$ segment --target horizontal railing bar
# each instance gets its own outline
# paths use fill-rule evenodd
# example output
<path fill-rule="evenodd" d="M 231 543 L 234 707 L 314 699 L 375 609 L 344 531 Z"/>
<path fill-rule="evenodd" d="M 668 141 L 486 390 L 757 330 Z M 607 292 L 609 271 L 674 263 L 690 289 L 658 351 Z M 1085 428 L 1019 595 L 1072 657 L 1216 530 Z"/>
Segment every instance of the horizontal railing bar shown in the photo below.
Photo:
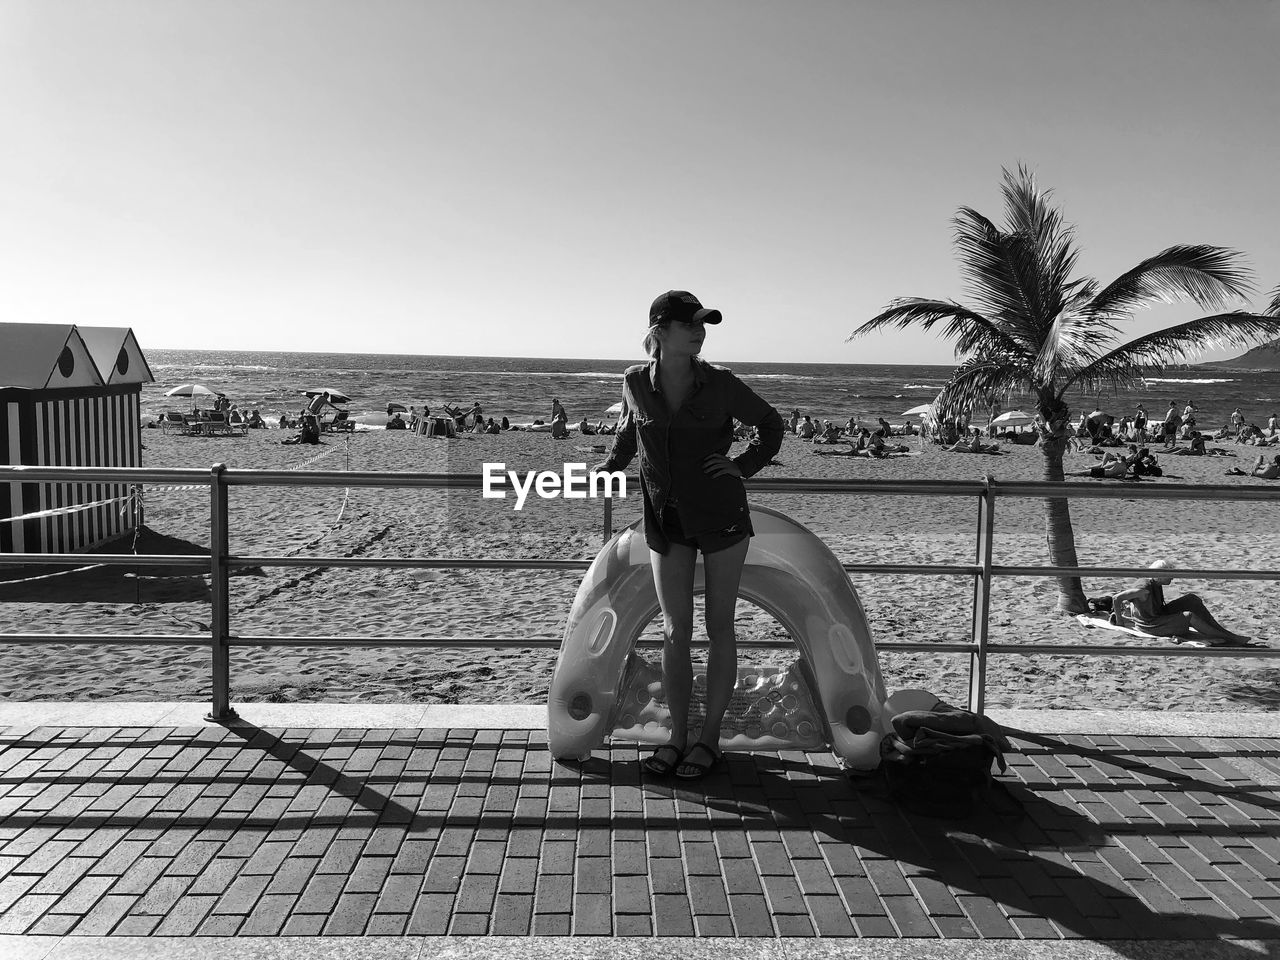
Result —
<path fill-rule="evenodd" d="M 1171 657 L 1196 656 L 1271 659 L 1280 658 L 1280 648 L 1231 646 L 1203 647 L 1174 645 L 1169 647 L 1150 647 L 1074 644 L 1058 646 L 1047 644 L 1001 644 L 988 642 L 987 648 L 988 653 L 1067 656 L 1088 655 L 1107 655 L 1139 657 L 1166 656 Z"/>
<path fill-rule="evenodd" d="M 468 568 L 473 569 L 542 569 L 580 572 L 589 569 L 593 560 L 549 560 L 533 558 L 518 559 L 478 558 L 376 558 L 312 557 L 228 556 L 227 565 L 233 568 L 258 567 L 299 567 L 318 566 L 340 568 L 379 568 L 399 569 L 410 568 L 433 569 Z"/>
<path fill-rule="evenodd" d="M 208 556 L 186 554 L 180 555 L 154 554 L 32 554 L 0 553 L 0 567 L 36 565 L 109 566 L 177 566 L 208 570 L 210 563 Z M 0 586 L 5 582 L 0 579 Z"/>
<path fill-rule="evenodd" d="M 996 481 L 992 485 L 995 496 L 1080 498 L 1087 499 L 1174 499 L 1251 501 L 1280 499 L 1280 488 L 1215 484 L 1148 483 L 1136 485 L 1065 481 Z M 226 469 L 222 474 L 224 484 L 242 486 L 352 486 L 473 489 L 483 487 L 484 477 L 479 474 L 447 474 L 400 472 L 311 472 Z M 980 495 L 986 486 L 978 481 L 776 478 L 754 478 L 746 482 L 754 489 L 766 492 L 873 494 L 877 495 L 962 497 Z M 0 482 L 83 482 L 182 483 L 207 485 L 211 482 L 209 472 L 184 468 L 90 467 L 36 467 L 0 465 Z M 629 475 L 627 484 L 638 486 L 638 477 Z"/>
<path fill-rule="evenodd" d="M 993 575 L 1016 577 L 1064 577 L 1142 579 L 1152 577 L 1153 571 L 1148 567 L 1063 567 L 1041 566 L 994 566 L 992 570 Z M 1184 569 L 1165 568 L 1159 571 L 1162 577 L 1192 580 L 1236 579 L 1243 580 L 1280 580 L 1280 571 L 1201 569 Z"/>
<path fill-rule="evenodd" d="M 230 636 L 228 645 L 243 647 L 369 647 L 488 648 L 511 649 L 538 647 L 558 648 L 562 638 L 541 636 L 514 638 L 473 637 L 365 637 L 343 636 L 313 637 L 262 635 Z M 1217 647 L 1155 647 L 1100 645 L 1007 644 L 987 643 L 987 653 L 1046 656 L 1195 657 L 1261 659 L 1280 659 L 1280 648 L 1227 646 Z M 197 635 L 114 635 L 25 633 L 21 634 L 0 634 L 0 644 L 30 645 L 51 644 L 82 645 L 113 645 L 210 646 L 210 637 Z M 873 644 L 877 650 L 890 652 L 971 654 L 977 648 L 977 644 L 898 641 L 884 641 Z M 795 650 L 794 643 L 740 638 L 737 646 L 752 649 Z M 642 640 L 636 646 L 661 647 L 661 640 Z M 706 646 L 706 641 L 695 641 L 694 647 Z"/>
<path fill-rule="evenodd" d="M 184 646 L 210 646 L 210 635 L 135 635 L 75 634 L 26 633 L 14 634 L 0 634 L 0 644 L 34 645 L 41 644 L 83 644 Z"/>
<path fill-rule="evenodd" d="M 210 473 L 207 469 L 124 467 L 68 467 L 0 465 L 0 482 L 58 482 L 75 483 L 90 482 L 182 484 L 210 485 Z"/>

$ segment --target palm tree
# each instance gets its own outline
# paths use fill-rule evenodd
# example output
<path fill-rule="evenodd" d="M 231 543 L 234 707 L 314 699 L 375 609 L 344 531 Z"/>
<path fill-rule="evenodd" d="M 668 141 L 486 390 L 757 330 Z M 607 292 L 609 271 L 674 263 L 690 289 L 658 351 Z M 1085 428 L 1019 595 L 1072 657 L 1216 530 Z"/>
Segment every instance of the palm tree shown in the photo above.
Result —
<path fill-rule="evenodd" d="M 1206 348 L 1250 346 L 1280 334 L 1280 288 L 1269 309 L 1275 316 L 1238 312 L 1216 313 L 1114 345 L 1119 338 L 1118 322 L 1129 320 L 1135 310 L 1159 302 L 1193 301 L 1204 309 L 1219 309 L 1234 299 L 1243 299 L 1253 290 L 1240 253 L 1209 245 L 1175 245 L 1143 261 L 1103 288 L 1096 279 L 1071 277 L 1079 254 L 1073 229 L 1049 203 L 1051 191 L 1037 189 L 1032 172 L 1019 165 L 1017 172 L 1002 171 L 1006 223 L 1000 228 L 973 209 L 962 206 L 953 221 L 958 259 L 972 299 L 970 307 L 950 300 L 901 298 L 853 331 L 849 339 L 888 328 L 918 326 L 927 331 L 939 323 L 944 337 L 954 341 L 958 366 L 941 391 L 938 407 L 967 412 L 990 398 L 1029 394 L 1036 407 L 1045 480 L 1063 481 L 1063 457 L 1071 432 L 1067 391 L 1131 384 L 1150 372 Z M 1050 564 L 1065 567 L 1078 566 L 1068 503 L 1063 497 L 1044 500 Z M 1075 613 L 1087 610 L 1079 577 L 1059 578 L 1058 610 Z"/>

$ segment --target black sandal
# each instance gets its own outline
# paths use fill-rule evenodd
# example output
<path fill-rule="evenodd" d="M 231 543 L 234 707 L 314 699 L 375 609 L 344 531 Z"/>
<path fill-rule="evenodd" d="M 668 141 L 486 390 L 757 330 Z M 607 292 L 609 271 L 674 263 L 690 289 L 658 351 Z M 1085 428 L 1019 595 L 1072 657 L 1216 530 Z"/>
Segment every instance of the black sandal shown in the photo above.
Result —
<path fill-rule="evenodd" d="M 657 748 L 642 764 L 645 770 L 657 776 L 669 776 L 683 760 L 683 752 L 672 743 L 667 743 Z M 675 758 L 669 761 L 660 756 L 665 751 Z"/>
<path fill-rule="evenodd" d="M 682 761 L 678 764 L 676 772 L 677 778 L 685 780 L 696 780 L 704 777 L 722 760 L 722 755 L 705 743 L 699 742 L 687 753 Z M 702 764 L 690 760 L 689 757 L 699 748 L 710 758 L 708 763 Z M 688 773 L 680 772 L 686 767 L 694 772 Z"/>

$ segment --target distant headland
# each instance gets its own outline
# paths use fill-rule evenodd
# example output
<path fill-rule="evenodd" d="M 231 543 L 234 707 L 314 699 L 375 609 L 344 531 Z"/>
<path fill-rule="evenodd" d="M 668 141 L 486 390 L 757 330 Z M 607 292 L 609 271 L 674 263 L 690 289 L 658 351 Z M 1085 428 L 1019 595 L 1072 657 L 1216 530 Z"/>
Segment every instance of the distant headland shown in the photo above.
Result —
<path fill-rule="evenodd" d="M 1232 359 L 1195 364 L 1196 367 L 1217 368 L 1229 368 L 1273 371 L 1280 370 L 1280 340 L 1275 340 L 1252 349 L 1241 356 Z"/>

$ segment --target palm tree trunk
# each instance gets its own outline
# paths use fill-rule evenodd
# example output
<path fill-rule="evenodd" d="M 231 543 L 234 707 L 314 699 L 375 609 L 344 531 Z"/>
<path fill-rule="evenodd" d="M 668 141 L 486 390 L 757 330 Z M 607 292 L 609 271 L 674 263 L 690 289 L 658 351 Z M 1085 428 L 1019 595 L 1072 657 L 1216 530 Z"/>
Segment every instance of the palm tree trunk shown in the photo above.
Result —
<path fill-rule="evenodd" d="M 1064 498 L 1046 498 L 1044 502 L 1047 541 L 1051 565 L 1073 567 L 1078 565 L 1068 500 Z M 1064 482 L 1063 457 L 1067 441 L 1066 436 L 1043 437 L 1039 447 L 1044 457 L 1044 480 L 1054 482 Z M 1062 577 L 1058 579 L 1059 591 L 1057 610 L 1072 614 L 1087 612 L 1087 604 L 1080 577 Z"/>

